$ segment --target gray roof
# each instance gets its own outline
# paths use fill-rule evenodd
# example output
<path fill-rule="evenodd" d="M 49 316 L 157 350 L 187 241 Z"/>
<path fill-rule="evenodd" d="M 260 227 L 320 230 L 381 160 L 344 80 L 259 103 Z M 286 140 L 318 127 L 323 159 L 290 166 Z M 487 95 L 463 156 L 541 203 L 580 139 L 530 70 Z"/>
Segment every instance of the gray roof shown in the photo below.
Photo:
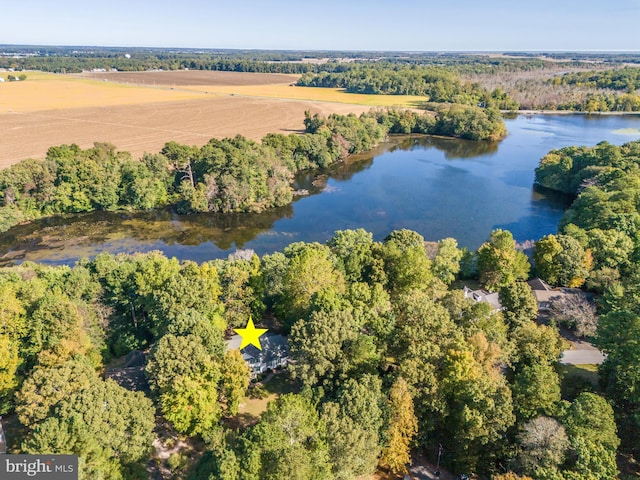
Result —
<path fill-rule="evenodd" d="M 552 290 L 551 288 L 546 282 L 539 278 L 535 278 L 527 282 L 533 291 L 539 290 L 540 291 L 548 291 Z"/>
<path fill-rule="evenodd" d="M 476 290 L 472 290 L 465 286 L 463 290 L 464 292 L 465 298 L 469 298 L 477 302 L 483 302 L 487 303 L 491 306 L 493 310 L 500 310 L 503 308 L 499 300 L 499 294 L 496 292 L 489 292 L 485 290 L 480 289 Z"/>
<path fill-rule="evenodd" d="M 264 335 L 260 336 L 259 340 L 263 350 L 258 350 L 255 346 L 251 345 L 246 346 L 241 352 L 244 359 L 249 363 L 267 363 L 276 358 L 284 358 L 289 356 L 289 348 L 287 338 L 281 335 L 269 333 L 265 333 Z M 227 341 L 227 350 L 235 349 L 238 350 L 241 344 L 242 340 L 241 336 L 236 334 Z"/>
<path fill-rule="evenodd" d="M 564 296 L 576 294 L 582 292 L 578 289 L 564 288 L 552 288 L 545 282 L 538 277 L 527 282 L 531 288 L 534 295 L 541 309 L 548 309 L 549 304 L 554 301 L 559 299 Z"/>

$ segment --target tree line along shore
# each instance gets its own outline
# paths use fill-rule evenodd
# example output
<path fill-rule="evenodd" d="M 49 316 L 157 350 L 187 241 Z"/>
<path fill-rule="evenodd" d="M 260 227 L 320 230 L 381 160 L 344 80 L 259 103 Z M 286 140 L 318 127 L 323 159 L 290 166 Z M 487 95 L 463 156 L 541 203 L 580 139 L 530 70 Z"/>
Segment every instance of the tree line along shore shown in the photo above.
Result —
<path fill-rule="evenodd" d="M 288 204 L 293 200 L 292 178 L 295 173 L 305 170 L 325 168 L 353 154 L 369 151 L 390 134 L 423 133 L 485 141 L 500 140 L 507 132 L 499 111 L 459 105 L 441 109 L 436 114 L 394 109 L 380 110 L 361 115 L 332 115 L 327 118 L 308 114 L 305 119 L 306 134 L 268 134 L 259 143 L 240 136 L 221 140 L 213 139 L 200 148 L 168 142 L 160 153 L 144 155 L 140 161 L 135 161 L 125 152 L 118 152 L 113 145 L 97 144 L 92 148 L 83 150 L 76 145 L 64 145 L 49 148 L 46 160 L 26 160 L 0 172 L 0 232 L 24 221 L 55 214 L 124 209 L 137 210 L 170 207 L 180 213 L 201 212 L 257 212 Z"/>

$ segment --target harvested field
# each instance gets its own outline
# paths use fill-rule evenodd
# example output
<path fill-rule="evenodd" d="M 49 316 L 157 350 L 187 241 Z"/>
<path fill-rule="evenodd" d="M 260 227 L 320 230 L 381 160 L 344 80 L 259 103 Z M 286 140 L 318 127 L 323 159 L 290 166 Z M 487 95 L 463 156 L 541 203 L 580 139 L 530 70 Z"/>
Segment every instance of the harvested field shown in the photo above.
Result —
<path fill-rule="evenodd" d="M 302 130 L 305 110 L 326 115 L 333 113 L 361 113 L 374 106 L 397 106 L 414 107 L 423 97 L 348 94 L 343 90 L 289 86 L 298 77 L 293 75 L 195 71 L 89 73 L 78 76 L 28 72 L 26 81 L 0 83 L 0 129 L 3 133 L 0 143 L 0 169 L 27 158 L 43 158 L 49 146 L 74 143 L 84 148 L 91 147 L 94 142 L 109 142 L 138 158 L 145 152 L 156 153 L 169 141 L 201 146 L 210 139 L 242 135 L 257 140 L 271 132 L 289 133 Z M 115 82 L 135 78 L 137 85 Z M 114 81 L 100 80 L 106 76 Z"/>
<path fill-rule="evenodd" d="M 173 86 L 236 86 L 282 84 L 288 84 L 295 83 L 301 75 L 275 74 L 241 72 L 182 70 L 178 71 L 125 72 L 86 72 L 75 76 L 79 78 L 86 78 L 111 82 L 150 86 L 154 85 Z"/>
<path fill-rule="evenodd" d="M 159 71 L 157 72 L 100 72 L 83 73 L 78 77 L 139 86 L 162 88 L 170 87 L 176 91 L 208 94 L 235 95 L 333 102 L 374 106 L 390 106 L 415 107 L 421 102 L 428 101 L 426 97 L 403 95 L 371 95 L 347 93 L 344 89 L 330 88 L 300 87 L 294 85 L 300 76 L 296 75 L 211 71 Z"/>
<path fill-rule="evenodd" d="M 71 76 L 51 74 L 36 72 L 27 72 L 27 80 L 23 82 L 8 82 L 0 83 L 0 115 L 9 112 L 33 112 L 46 110 L 119 105 L 131 105 L 155 102 L 167 102 L 198 98 L 203 96 L 203 92 L 153 88 L 149 88 L 77 78 Z"/>
<path fill-rule="evenodd" d="M 289 133 L 302 130 L 305 110 L 326 115 L 333 113 L 346 114 L 352 112 L 359 114 L 369 109 L 365 106 L 330 103 L 258 98 L 201 96 L 201 99 L 128 105 L 51 110 L 34 112 L 0 113 L 0 129 L 3 133 L 0 145 L 0 169 L 27 158 L 43 158 L 48 148 L 53 145 L 76 143 L 84 148 L 91 147 L 95 141 L 113 143 L 119 149 L 131 152 L 134 158 L 138 158 L 145 152 L 158 153 L 167 141 L 173 140 L 183 144 L 203 145 L 212 137 L 220 138 L 234 136 L 238 133 L 257 140 L 271 132 Z"/>
<path fill-rule="evenodd" d="M 341 89 L 292 86 L 279 84 L 275 85 L 253 86 L 216 86 L 208 87 L 207 92 L 218 94 L 252 96 L 274 98 L 284 98 L 300 100 L 310 100 L 353 104 L 373 106 L 393 106 L 411 108 L 415 108 L 421 103 L 427 101 L 427 97 L 403 95 L 373 95 L 348 93 Z M 203 87 L 191 86 L 183 86 L 183 91 L 202 91 Z"/>

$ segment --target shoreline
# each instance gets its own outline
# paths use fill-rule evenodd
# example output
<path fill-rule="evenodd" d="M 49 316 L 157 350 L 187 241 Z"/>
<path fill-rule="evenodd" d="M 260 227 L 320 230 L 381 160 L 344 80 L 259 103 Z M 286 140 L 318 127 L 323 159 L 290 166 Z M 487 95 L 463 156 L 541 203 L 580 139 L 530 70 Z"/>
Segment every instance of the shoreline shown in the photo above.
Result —
<path fill-rule="evenodd" d="M 617 111 L 605 112 L 589 112 L 583 111 L 561 110 L 520 110 L 516 111 L 502 110 L 502 114 L 511 114 L 532 116 L 533 115 L 582 115 L 605 116 L 622 116 L 626 115 L 635 116 L 640 115 L 640 111 L 630 112 Z"/>

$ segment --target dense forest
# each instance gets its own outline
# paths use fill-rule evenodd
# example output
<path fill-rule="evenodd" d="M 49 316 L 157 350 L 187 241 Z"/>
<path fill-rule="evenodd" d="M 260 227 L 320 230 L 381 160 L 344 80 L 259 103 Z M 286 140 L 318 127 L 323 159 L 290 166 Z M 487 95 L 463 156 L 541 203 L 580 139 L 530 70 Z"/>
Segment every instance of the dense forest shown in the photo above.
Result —
<path fill-rule="evenodd" d="M 107 144 L 96 144 L 93 148 L 82 150 L 76 145 L 65 145 L 49 148 L 46 160 L 26 160 L 0 172 L 0 232 L 20 222 L 54 214 L 126 209 L 137 210 L 170 207 L 181 213 L 196 212 L 257 212 L 291 203 L 293 196 L 292 179 L 294 174 L 303 170 L 324 168 L 353 154 L 370 150 L 390 134 L 426 133 L 477 140 L 500 140 L 507 132 L 499 111 L 468 106 L 453 106 L 440 109 L 436 114 L 394 110 L 378 110 L 358 117 L 334 115 L 324 118 L 308 115 L 305 120 L 306 132 L 302 134 L 269 134 L 258 143 L 240 136 L 219 140 L 213 139 L 200 148 L 168 142 L 160 153 L 146 155 L 139 161 Z"/>
<path fill-rule="evenodd" d="M 341 71 L 303 74 L 297 85 L 307 86 L 341 88 L 354 93 L 404 95 L 421 95 L 429 97 L 430 102 L 454 103 L 494 107 L 503 110 L 536 109 L 581 111 L 588 112 L 640 112 L 640 96 L 636 92 L 640 76 L 640 68 L 629 67 L 616 70 L 599 71 L 579 69 L 574 72 L 563 74 L 557 66 L 544 69 L 518 70 L 499 69 L 484 71 L 480 68 L 476 71 L 446 67 L 370 63 L 346 65 Z"/>
<path fill-rule="evenodd" d="M 588 71 L 568 73 L 557 77 L 553 79 L 553 83 L 558 85 L 562 84 L 592 87 L 615 90 L 623 90 L 631 93 L 640 88 L 640 68 L 625 67 L 617 70 L 593 71 Z"/>
<path fill-rule="evenodd" d="M 181 264 L 156 252 L 131 256 L 104 254 L 70 268 L 28 264 L 0 270 L 3 362 L 0 411 L 7 415 L 6 431 L 13 451 L 75 453 L 81 456 L 82 479 L 146 478 L 156 422 L 201 445 L 193 466 L 178 454 L 168 464 L 178 478 L 211 479 L 350 479 L 373 472 L 377 465 L 402 474 L 412 447 L 444 448 L 443 463 L 456 472 L 473 472 L 497 478 L 509 469 L 541 478 L 614 478 L 618 440 L 613 410 L 602 396 L 581 388 L 566 388 L 556 365 L 562 343 L 556 327 L 536 324 L 537 304 L 526 282 L 530 266 L 508 231 L 496 230 L 475 254 L 458 249 L 455 239 L 442 239 L 428 256 L 422 236 L 408 230 L 394 231 L 382 242 L 374 242 L 369 232 L 338 231 L 327 244 L 297 243 L 269 256 Z M 295 392 L 279 396 L 253 426 L 234 430 L 232 422 L 245 395 L 260 395 L 249 384 L 249 369 L 236 351 L 224 351 L 224 337 L 231 327 L 243 325 L 248 317 L 273 319 L 271 326 L 288 334 L 294 362 L 286 374 L 298 383 Z M 461 289 L 449 286 L 459 274 L 477 275 L 486 286 L 499 290 L 506 310 L 494 313 L 488 304 L 465 299 Z M 150 352 L 136 387 L 123 387 L 111 378 L 113 360 L 136 349 Z"/>
<path fill-rule="evenodd" d="M 104 253 L 71 267 L 48 267 L 30 263 L 0 270 L 0 407 L 11 452 L 77 453 L 84 479 L 141 479 L 163 468 L 174 478 L 238 480 L 281 479 L 353 479 L 379 468 L 403 474 L 412 449 L 420 449 L 433 459 L 440 444 L 443 448 L 442 465 L 457 473 L 474 472 L 481 478 L 603 480 L 619 477 L 617 460 L 626 458 L 625 471 L 637 456 L 640 403 L 638 383 L 638 290 L 640 141 L 621 146 L 569 147 L 548 153 L 535 173 L 538 184 L 577 196 L 555 234 L 536 241 L 533 268 L 508 231 L 495 230 L 475 253 L 460 249 L 451 237 L 429 245 L 416 231 L 396 230 L 379 243 L 365 230 L 338 231 L 326 244 L 298 242 L 263 258 L 244 253 L 206 263 L 180 262 L 156 252 L 129 256 Z M 243 425 L 240 404 L 265 395 L 265 385 L 250 383 L 248 368 L 236 351 L 225 351 L 224 342 L 233 327 L 243 326 L 249 316 L 288 337 L 293 363 L 281 374 L 293 387 L 270 403 L 260 417 Z M 557 364 L 564 345 L 556 324 L 561 324 L 594 341 L 608 356 L 600 369 L 599 388 Z M 588 297 L 575 294 L 578 304 L 552 307 L 549 325 L 537 321 L 538 305 L 526 280 L 536 274 L 554 285 L 585 289 L 598 295 L 597 310 L 587 317 Z M 461 282 L 475 282 L 498 294 L 504 309 L 495 311 L 489 304 L 465 298 Z M 152 442 L 156 438 L 173 452 L 166 460 L 153 459 Z M 307 117 L 308 129 L 322 129 L 325 119 Z M 141 353 L 147 360 L 129 366 Z M 133 382 L 122 374 L 134 372 Z"/>
<path fill-rule="evenodd" d="M 493 73 L 505 71 L 529 71 L 543 68 L 555 64 L 543 55 L 538 58 L 530 56 L 499 56 L 457 53 L 349 51 L 277 51 L 255 50 L 197 49 L 88 47 L 23 46 L 0 46 L 0 68 L 9 68 L 19 70 L 38 70 L 60 73 L 78 73 L 84 70 L 99 69 L 115 69 L 121 71 L 142 71 L 155 69 L 172 70 L 189 69 L 276 73 L 339 72 L 352 63 L 443 66 L 462 73 Z M 627 55 L 593 57 L 601 62 L 615 65 L 637 61 L 637 56 Z M 562 64 L 568 67 L 582 66 L 584 61 L 592 61 L 591 57 L 579 54 L 574 58 L 562 58 Z"/>
<path fill-rule="evenodd" d="M 330 72 L 303 75 L 297 85 L 318 87 L 343 88 L 350 93 L 405 95 L 417 95 L 429 97 L 429 101 L 439 103 L 451 103 L 492 107 L 502 110 L 518 110 L 518 104 L 500 89 L 489 92 L 478 84 L 465 83 L 461 82 L 458 73 L 449 69 L 433 67 L 386 65 L 378 63 L 374 64 L 354 64 L 345 66 L 343 71 L 334 73 Z"/>
<path fill-rule="evenodd" d="M 568 147 L 553 151 L 543 158 L 536 172 L 536 183 L 548 188 L 576 195 L 575 200 L 565 214 L 560 225 L 560 234 L 557 239 L 547 239 L 545 247 L 539 254 L 551 276 L 575 267 L 575 262 L 566 263 L 567 253 L 579 246 L 589 253 L 591 270 L 586 279 L 586 288 L 600 294 L 599 311 L 600 316 L 595 337 L 596 343 L 608 356 L 599 371 L 602 389 L 613 404 L 622 442 L 622 450 L 640 455 L 637 433 L 640 429 L 639 364 L 640 354 L 637 341 L 640 334 L 638 321 L 640 280 L 637 267 L 640 262 L 640 203 L 637 198 L 640 191 L 640 140 L 619 147 L 603 142 L 594 147 Z M 565 238 L 565 246 L 558 242 L 559 238 Z"/>

